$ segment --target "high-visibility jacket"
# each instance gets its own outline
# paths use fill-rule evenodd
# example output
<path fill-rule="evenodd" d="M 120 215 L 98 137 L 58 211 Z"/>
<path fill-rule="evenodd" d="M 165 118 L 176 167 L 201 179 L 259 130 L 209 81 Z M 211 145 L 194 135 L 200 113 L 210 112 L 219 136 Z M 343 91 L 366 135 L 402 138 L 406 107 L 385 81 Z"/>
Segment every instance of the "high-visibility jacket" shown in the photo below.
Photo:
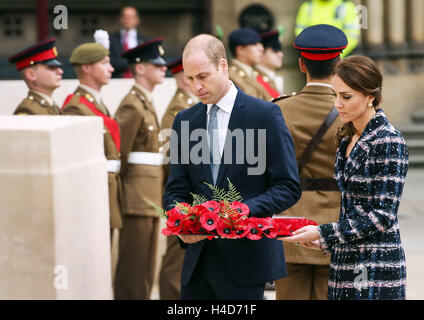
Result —
<path fill-rule="evenodd" d="M 328 24 L 336 27 L 340 29 L 345 33 L 348 40 L 348 47 L 343 52 L 342 57 L 346 56 L 355 49 L 359 42 L 360 30 L 360 26 L 358 22 L 355 5 L 353 2 L 344 0 L 308 0 L 301 5 L 298 11 L 296 21 L 295 36 L 299 35 L 304 29 L 310 26 L 320 24 Z"/>

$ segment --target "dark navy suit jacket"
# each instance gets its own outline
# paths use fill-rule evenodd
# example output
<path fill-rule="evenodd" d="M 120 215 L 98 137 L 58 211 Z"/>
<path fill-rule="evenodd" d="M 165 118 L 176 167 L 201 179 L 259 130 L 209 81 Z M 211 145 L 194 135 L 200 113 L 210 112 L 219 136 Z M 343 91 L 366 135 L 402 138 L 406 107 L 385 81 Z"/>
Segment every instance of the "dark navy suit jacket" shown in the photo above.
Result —
<path fill-rule="evenodd" d="M 236 152 L 232 152 L 232 164 L 224 164 L 226 151 L 224 150 L 216 184 L 220 188 L 228 188 L 228 177 L 243 197 L 243 202 L 250 207 L 250 217 L 268 217 L 281 212 L 291 207 L 299 200 L 301 193 L 293 142 L 282 115 L 279 107 L 274 104 L 249 96 L 239 89 L 229 122 L 229 130 L 241 129 L 247 135 L 246 129 L 254 129 L 256 139 L 254 145 L 255 155 L 258 155 L 258 129 L 266 129 L 266 169 L 264 173 L 259 175 L 248 175 L 247 169 L 258 165 L 248 164 L 246 160 L 236 162 Z M 274 239 L 249 240 L 246 238 L 234 240 L 224 239 L 204 240 L 193 244 L 186 245 L 181 282 L 184 286 L 189 281 L 206 241 L 216 241 L 224 264 L 219 272 L 227 272 L 231 278 L 239 285 L 257 285 L 276 280 L 287 275 L 283 248 L 281 241 Z M 181 130 L 182 121 L 189 121 L 189 132 L 198 129 L 206 129 L 207 108 L 205 104 L 199 103 L 194 106 L 177 114 L 173 127 L 178 136 L 171 136 L 170 146 L 171 169 L 164 196 L 164 204 L 168 210 L 172 208 L 174 201 L 192 203 L 191 193 L 203 195 L 211 200 L 212 192 L 203 182 L 213 183 L 209 164 L 193 164 L 191 158 L 189 164 L 181 164 L 181 149 L 182 143 L 187 143 L 187 138 Z M 179 163 L 173 163 L 172 159 L 174 146 L 178 146 Z M 191 141 L 188 148 L 191 150 L 199 141 Z M 224 147 L 227 148 L 229 141 L 228 136 Z M 231 148 L 235 150 L 235 137 Z"/>
<path fill-rule="evenodd" d="M 120 78 L 124 72 L 128 69 L 128 64 L 127 59 L 121 57 L 121 53 L 123 52 L 123 43 L 120 31 L 118 31 L 111 34 L 109 39 L 110 43 L 110 54 L 111 64 L 115 70 L 112 74 L 113 78 Z M 137 32 L 137 43 L 140 44 L 148 40 L 146 37 Z"/>

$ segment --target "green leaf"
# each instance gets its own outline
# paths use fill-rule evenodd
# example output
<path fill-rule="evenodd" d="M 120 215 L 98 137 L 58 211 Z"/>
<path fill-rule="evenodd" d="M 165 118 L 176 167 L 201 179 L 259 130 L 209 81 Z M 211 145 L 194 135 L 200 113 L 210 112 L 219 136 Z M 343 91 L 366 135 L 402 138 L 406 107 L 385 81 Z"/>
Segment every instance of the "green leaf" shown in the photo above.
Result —
<path fill-rule="evenodd" d="M 224 189 L 220 189 L 219 187 L 211 185 L 206 182 L 204 182 L 213 192 L 213 200 L 216 201 L 225 201 L 230 202 L 239 201 L 241 202 L 243 198 L 242 197 L 235 187 L 231 182 L 229 178 L 227 178 L 228 182 L 229 190 L 227 191 Z"/>
<path fill-rule="evenodd" d="M 219 25 L 216 25 L 216 35 L 218 39 L 222 40 L 224 35 L 224 31 L 223 30 Z"/>
<path fill-rule="evenodd" d="M 229 190 L 227 194 L 227 201 L 232 202 L 237 201 L 242 202 L 243 200 L 242 196 L 241 195 L 236 189 L 235 187 L 231 182 L 229 178 L 228 179 L 227 177 Z"/>
<path fill-rule="evenodd" d="M 190 192 L 191 196 L 192 194 L 193 200 L 192 206 L 200 205 L 203 204 L 203 203 L 208 201 L 208 199 L 206 197 L 199 195 L 191 193 Z"/>
<path fill-rule="evenodd" d="M 147 202 L 153 207 L 160 217 L 167 219 L 168 217 L 168 215 L 167 215 L 165 210 L 164 210 L 160 207 L 156 205 L 156 204 L 145 198 L 144 200 Z"/>

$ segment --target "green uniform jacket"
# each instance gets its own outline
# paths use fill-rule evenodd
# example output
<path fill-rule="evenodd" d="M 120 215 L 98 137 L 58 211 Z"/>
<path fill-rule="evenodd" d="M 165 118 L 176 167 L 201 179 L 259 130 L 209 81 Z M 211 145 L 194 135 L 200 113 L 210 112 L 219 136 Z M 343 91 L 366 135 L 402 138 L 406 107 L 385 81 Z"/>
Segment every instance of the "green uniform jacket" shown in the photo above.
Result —
<path fill-rule="evenodd" d="M 137 164 L 128 164 L 128 158 L 131 152 L 159 153 L 159 125 L 155 109 L 144 93 L 135 86 L 133 86 L 130 91 L 122 100 L 115 114 L 115 117 L 121 129 L 121 157 L 122 161 L 121 174 L 123 185 L 123 196 L 124 214 L 131 215 L 159 217 L 154 209 L 146 200 L 148 200 L 159 206 L 162 204 L 163 170 L 161 165 Z"/>
<path fill-rule="evenodd" d="M 234 63 L 232 63 L 229 68 L 229 77 L 232 82 L 245 93 L 247 94 L 264 100 L 269 101 L 271 97 L 265 89 L 256 80 L 256 79 L 248 75 L 244 70 Z"/>
<path fill-rule="evenodd" d="M 300 93 L 286 98 L 276 99 L 275 103 L 280 107 L 287 126 L 293 138 L 297 162 L 307 145 L 319 128 L 333 107 L 335 102 L 334 98 L 335 94 L 332 88 L 320 86 L 306 86 Z M 303 191 L 302 196 L 298 203 L 283 213 L 283 215 L 304 217 L 315 220 L 319 225 L 338 221 L 339 217 L 341 194 L 336 191 L 327 192 L 321 191 Z M 338 117 L 324 136 L 321 142 L 313 153 L 310 160 L 303 168 L 300 174 L 300 178 L 333 178 L 335 159 L 337 148 L 335 137 L 338 128 L 342 125 Z M 330 265 L 330 255 L 325 256 L 321 251 L 311 250 L 289 243 L 284 243 L 284 249 L 287 263 Z"/>
<path fill-rule="evenodd" d="M 178 88 L 175 94 L 167 108 L 162 118 L 161 125 L 161 131 L 167 129 L 171 129 L 176 115 L 177 113 L 194 105 L 194 104 L 198 102 L 194 99 L 187 93 L 183 90 Z M 169 174 L 169 164 L 164 165 L 164 183 L 166 184 L 167 179 Z M 162 144 L 169 143 L 169 133 L 164 137 L 160 136 L 159 139 Z M 168 151 L 168 157 L 169 155 L 169 149 Z"/>
<path fill-rule="evenodd" d="M 56 104 L 51 105 L 42 97 L 38 94 L 32 91 L 29 91 L 28 95 L 18 106 L 14 112 L 15 115 L 60 115 L 62 114 L 60 110 Z"/>
<path fill-rule="evenodd" d="M 78 87 L 70 99 L 67 99 L 66 103 L 63 107 L 63 114 L 67 115 L 90 116 L 97 116 L 80 98 L 83 97 L 90 103 L 94 103 L 96 109 L 109 116 L 109 112 L 105 106 L 98 103 L 87 91 L 80 87 Z M 108 172 L 109 201 L 110 211 L 110 228 L 122 228 L 121 206 L 121 202 L 120 200 L 122 191 L 120 178 L 118 172 Z M 107 127 L 104 127 L 104 144 L 105 156 L 107 160 L 120 160 L 120 154 Z"/>

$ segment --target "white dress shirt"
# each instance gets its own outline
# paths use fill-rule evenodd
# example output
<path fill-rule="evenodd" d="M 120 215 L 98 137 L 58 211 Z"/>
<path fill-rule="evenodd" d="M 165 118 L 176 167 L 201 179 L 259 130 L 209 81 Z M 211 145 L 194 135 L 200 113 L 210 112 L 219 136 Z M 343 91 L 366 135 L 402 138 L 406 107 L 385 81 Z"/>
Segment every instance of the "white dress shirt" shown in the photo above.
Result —
<path fill-rule="evenodd" d="M 230 80 L 230 88 L 226 95 L 216 104 L 220 108 L 217 112 L 218 130 L 219 143 L 220 151 L 221 156 L 222 156 L 229 123 L 231 114 L 236 98 L 238 91 L 234 84 Z M 207 107 L 207 130 L 208 128 L 210 111 L 213 104 L 208 104 Z M 208 137 L 208 144 L 209 142 L 209 135 Z"/>
<path fill-rule="evenodd" d="M 137 33 L 136 29 L 130 29 L 132 30 L 128 31 L 128 46 L 130 50 L 138 45 L 137 37 Z M 122 43 L 123 44 L 124 42 L 126 30 L 125 29 L 121 29 L 120 31 Z"/>

